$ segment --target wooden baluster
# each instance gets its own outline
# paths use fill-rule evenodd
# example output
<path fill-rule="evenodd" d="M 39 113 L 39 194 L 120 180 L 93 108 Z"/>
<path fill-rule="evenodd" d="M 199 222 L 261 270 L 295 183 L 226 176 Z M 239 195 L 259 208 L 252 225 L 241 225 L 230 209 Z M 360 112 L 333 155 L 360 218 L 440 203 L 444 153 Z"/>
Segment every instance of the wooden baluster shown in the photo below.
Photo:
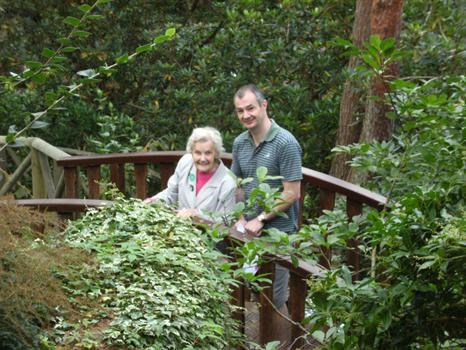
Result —
<path fill-rule="evenodd" d="M 171 175 L 174 173 L 175 165 L 171 163 L 161 163 L 160 166 L 160 170 L 161 184 L 162 188 L 160 189 L 165 189 L 167 186 L 168 181 Z"/>
<path fill-rule="evenodd" d="M 77 198 L 77 168 L 75 167 L 65 167 L 64 169 L 65 183 L 65 187 L 64 198 Z"/>
<path fill-rule="evenodd" d="M 290 310 L 291 319 L 295 322 L 301 324 L 304 318 L 305 314 L 305 303 L 307 292 L 307 284 L 306 279 L 290 270 L 290 294 L 288 303 Z M 291 332 L 291 342 L 293 345 L 292 349 L 296 349 L 302 347 L 304 343 L 303 339 L 296 340 L 296 343 L 294 340 L 304 335 L 303 329 L 296 325 L 293 325 Z"/>
<path fill-rule="evenodd" d="M 50 166 L 48 157 L 47 157 L 44 153 L 40 152 L 38 154 L 38 158 L 42 175 L 44 187 L 47 194 L 47 198 L 54 198 L 55 193 L 56 189 L 55 188 L 55 184 L 53 180 L 52 171 Z"/>
<path fill-rule="evenodd" d="M 304 181 L 301 181 L 300 188 L 299 210 L 298 215 L 298 225 L 299 229 L 301 227 L 303 223 L 304 209 L 304 205 L 305 193 L 306 185 Z"/>
<path fill-rule="evenodd" d="M 96 166 L 89 166 L 87 169 L 88 183 L 89 193 L 89 197 L 92 199 L 99 199 L 100 195 L 100 189 L 99 182 L 101 179 L 101 175 L 100 166 L 98 165 Z"/>
<path fill-rule="evenodd" d="M 245 301 L 244 292 L 245 286 L 242 282 L 237 285 L 239 286 L 234 287 L 232 294 L 232 304 L 239 308 L 233 313 L 233 318 L 239 322 L 239 330 L 242 335 L 245 335 Z M 238 349 L 242 349 L 242 347 L 238 345 Z"/>
<path fill-rule="evenodd" d="M 111 164 L 110 168 L 111 176 L 111 182 L 114 183 L 119 190 L 120 192 L 125 193 L 125 181 L 124 164 Z"/>
<path fill-rule="evenodd" d="M 267 274 L 268 279 L 272 280 L 272 285 L 265 286 L 260 295 L 260 307 L 259 314 L 260 312 L 259 336 L 260 344 L 264 345 L 268 342 L 274 340 L 273 327 L 271 320 L 275 311 L 271 303 L 273 300 L 273 289 L 272 287 L 274 279 L 275 271 L 275 262 L 268 262 L 260 266 L 259 274 Z"/>
<path fill-rule="evenodd" d="M 40 155 L 41 155 L 39 151 L 31 147 L 31 151 L 32 157 L 31 156 L 32 174 L 32 182 L 33 198 L 47 198 L 47 193 L 44 176 L 42 171 L 40 159 Z"/>
<path fill-rule="evenodd" d="M 146 198 L 147 194 L 147 184 L 146 180 L 147 176 L 147 164 L 135 164 L 135 171 L 136 193 L 136 197 L 140 199 L 142 199 Z"/>
<path fill-rule="evenodd" d="M 347 243 L 348 248 L 347 257 L 348 264 L 352 267 L 353 275 L 353 281 L 357 280 L 360 269 L 360 257 L 358 245 L 359 241 L 355 238 L 350 238 Z M 362 213 L 362 203 L 347 198 L 347 211 L 348 219 L 350 222 L 353 217 Z"/>
<path fill-rule="evenodd" d="M 332 192 L 321 188 L 320 191 L 319 200 L 321 213 L 325 210 L 331 210 L 334 208 L 335 202 L 335 192 Z M 321 247 L 323 255 L 320 259 L 319 263 L 326 268 L 330 268 L 331 254 L 331 250 L 327 248 Z"/>

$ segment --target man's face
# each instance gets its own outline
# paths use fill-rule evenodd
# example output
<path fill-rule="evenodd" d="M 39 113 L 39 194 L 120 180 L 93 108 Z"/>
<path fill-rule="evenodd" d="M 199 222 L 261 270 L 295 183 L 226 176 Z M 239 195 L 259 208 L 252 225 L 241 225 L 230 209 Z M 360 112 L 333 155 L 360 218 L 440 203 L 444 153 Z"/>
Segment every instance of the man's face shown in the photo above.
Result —
<path fill-rule="evenodd" d="M 199 141 L 193 144 L 192 155 L 193 159 L 196 169 L 202 172 L 210 172 L 216 169 L 217 163 L 215 159 L 217 153 L 213 141 Z"/>
<path fill-rule="evenodd" d="M 262 124 L 266 117 L 267 102 L 265 101 L 260 105 L 257 100 L 255 95 L 251 91 L 247 91 L 242 98 L 236 97 L 234 101 L 236 112 L 239 119 L 243 126 L 249 130 L 253 130 L 258 128 Z"/>

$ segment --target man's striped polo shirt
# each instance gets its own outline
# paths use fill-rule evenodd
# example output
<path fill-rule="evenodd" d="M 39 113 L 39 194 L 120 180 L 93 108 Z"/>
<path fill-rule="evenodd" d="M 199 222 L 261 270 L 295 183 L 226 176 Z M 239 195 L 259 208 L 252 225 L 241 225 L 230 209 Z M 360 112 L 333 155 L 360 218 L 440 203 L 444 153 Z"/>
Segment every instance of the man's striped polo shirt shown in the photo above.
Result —
<path fill-rule="evenodd" d="M 302 177 L 301 147 L 293 135 L 288 131 L 282 128 L 272 120 L 272 124 L 263 141 L 256 147 L 253 139 L 249 132 L 245 131 L 236 138 L 233 145 L 233 160 L 231 169 L 234 174 L 242 179 L 249 178 L 253 178 L 252 182 L 243 185 L 243 189 L 247 200 L 252 190 L 258 186 L 258 180 L 256 174 L 256 169 L 261 166 L 265 166 L 268 170 L 267 174 L 271 176 L 281 176 L 281 179 L 269 180 L 266 182 L 272 187 L 282 189 L 282 182 L 300 181 Z M 273 227 L 285 232 L 293 232 L 297 230 L 298 210 L 299 203 L 295 202 L 286 212 L 287 217 L 277 217 L 265 223 L 264 229 Z M 255 217 L 262 212 L 262 208 L 256 208 L 255 212 L 245 218 L 249 220 Z"/>

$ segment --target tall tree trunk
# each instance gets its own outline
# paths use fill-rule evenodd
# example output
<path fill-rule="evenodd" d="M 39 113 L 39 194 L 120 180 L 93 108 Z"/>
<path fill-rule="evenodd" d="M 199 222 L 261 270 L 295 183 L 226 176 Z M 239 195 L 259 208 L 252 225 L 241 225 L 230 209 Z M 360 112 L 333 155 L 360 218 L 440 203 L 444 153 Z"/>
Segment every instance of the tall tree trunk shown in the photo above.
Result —
<path fill-rule="evenodd" d="M 338 127 L 336 145 L 346 145 L 358 142 L 360 137 L 365 107 L 365 102 L 367 93 L 362 84 L 355 79 L 350 79 L 345 82 L 340 106 L 339 129 Z M 355 46 L 361 47 L 364 42 L 369 40 L 371 27 L 369 19 L 371 14 L 372 0 L 358 0 L 356 4 L 355 17 L 352 34 L 352 41 Z M 331 175 L 344 179 L 348 178 L 349 168 L 345 163 L 351 158 L 345 154 L 338 154 L 332 161 L 330 172 Z M 358 66 L 361 62 L 357 57 L 353 56 L 349 59 L 348 69 L 350 71 Z"/>
<path fill-rule="evenodd" d="M 388 90 L 387 86 L 381 78 L 373 78 L 367 92 L 357 88 L 353 82 L 349 81 L 345 84 L 340 110 L 340 118 L 337 145 L 345 145 L 357 142 L 367 142 L 375 139 L 380 140 L 387 139 L 392 135 L 393 125 L 391 120 L 386 117 L 386 113 L 389 109 L 388 105 L 384 100 L 385 94 Z M 394 37 L 398 43 L 401 23 L 403 0 L 357 0 L 356 13 L 353 31 L 353 44 L 359 45 L 368 39 L 370 35 L 377 34 L 383 39 L 389 37 Z M 347 157 L 337 157 L 333 160 L 330 174 L 354 183 L 362 183 L 365 179 L 365 175 L 356 172 L 345 164 Z M 398 74 L 398 66 L 392 65 L 384 72 L 384 76 L 392 78 Z M 359 62 L 355 59 L 349 63 L 351 68 Z M 364 24 L 367 28 L 363 31 L 356 31 L 356 27 L 364 28 Z M 364 117 L 361 124 L 360 117 L 364 110 Z M 356 35 L 362 36 L 356 40 Z M 360 107 L 365 101 L 365 107 Z"/>

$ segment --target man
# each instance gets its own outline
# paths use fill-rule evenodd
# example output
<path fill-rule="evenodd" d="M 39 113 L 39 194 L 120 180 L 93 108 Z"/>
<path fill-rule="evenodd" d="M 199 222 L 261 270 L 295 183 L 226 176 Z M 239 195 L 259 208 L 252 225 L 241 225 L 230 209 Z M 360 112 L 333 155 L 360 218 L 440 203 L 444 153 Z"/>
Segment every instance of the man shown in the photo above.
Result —
<path fill-rule="evenodd" d="M 246 200 L 253 189 L 259 185 L 255 170 L 262 165 L 268 169 L 268 175 L 283 177 L 278 180 L 269 180 L 268 184 L 273 187 L 282 189 L 280 202 L 274 208 L 273 213 L 264 213 L 260 207 L 254 215 L 247 217 L 242 217 L 236 225 L 242 224 L 248 234 L 256 236 L 260 235 L 262 229 L 276 228 L 289 234 L 297 230 L 298 214 L 298 200 L 300 196 L 300 183 L 302 178 L 301 149 L 298 142 L 291 133 L 277 125 L 268 115 L 267 111 L 268 103 L 262 92 L 257 86 L 250 84 L 242 87 L 235 93 L 234 100 L 235 110 L 240 122 L 247 130 L 236 138 L 233 145 L 233 160 L 231 169 L 236 176 L 242 178 L 252 177 L 254 181 L 243 185 L 242 189 Z M 275 307 L 282 313 L 287 314 L 287 307 L 289 271 L 276 264 L 275 279 L 273 287 Z M 280 316 L 275 315 L 272 321 L 277 334 L 284 329 Z M 284 212 L 286 216 L 277 216 L 276 212 Z M 278 339 L 284 339 L 280 335 Z"/>

